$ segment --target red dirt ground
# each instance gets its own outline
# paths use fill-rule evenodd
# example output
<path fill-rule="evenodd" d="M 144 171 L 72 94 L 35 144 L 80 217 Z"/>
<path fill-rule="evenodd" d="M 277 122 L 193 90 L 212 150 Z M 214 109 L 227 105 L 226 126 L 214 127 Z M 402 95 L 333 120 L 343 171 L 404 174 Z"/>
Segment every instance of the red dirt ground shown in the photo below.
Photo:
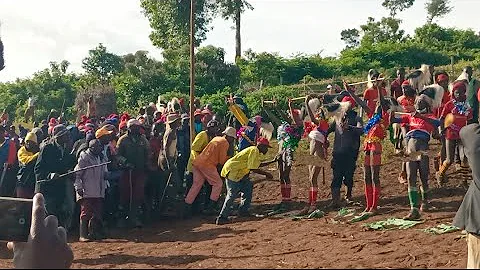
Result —
<path fill-rule="evenodd" d="M 464 268 L 466 264 L 466 242 L 457 232 L 441 235 L 433 235 L 417 230 L 439 224 L 451 222 L 465 192 L 461 184 L 464 179 L 471 179 L 468 170 L 456 174 L 450 168 L 450 181 L 446 188 L 434 188 L 433 173 L 430 182 L 432 186 L 432 205 L 437 209 L 423 215 L 425 222 L 407 230 L 367 231 L 362 227 L 363 222 L 353 224 L 335 223 L 332 219 L 337 212 L 331 211 L 323 218 L 312 220 L 293 221 L 289 218 L 235 219 L 233 223 L 221 226 L 213 224 L 214 218 L 195 218 L 191 220 L 181 221 L 172 218 L 144 228 L 128 231 L 115 231 L 108 240 L 96 243 L 79 243 L 71 236 L 71 244 L 75 254 L 73 268 L 371 268 Z M 368 222 L 406 215 L 409 209 L 406 187 L 397 181 L 401 159 L 387 153 L 381 174 L 382 190 L 381 208 L 377 216 L 370 218 Z M 310 159 L 304 147 L 297 151 L 292 177 L 292 191 L 296 210 L 302 209 L 308 197 L 308 171 L 305 163 Z M 253 212 L 261 212 L 272 207 L 280 198 L 279 185 L 277 180 L 267 180 L 256 176 L 255 181 Z M 326 185 L 319 185 L 320 209 L 324 210 L 330 196 L 329 187 L 331 176 L 331 168 L 326 168 Z M 362 170 L 360 166 L 356 169 L 354 194 L 356 202 L 364 204 L 362 176 Z M 0 252 L 0 267 L 11 267 L 11 254 L 2 246 Z M 268 168 L 275 174 L 276 169 L 273 165 Z M 361 211 L 362 205 L 356 208 Z"/>

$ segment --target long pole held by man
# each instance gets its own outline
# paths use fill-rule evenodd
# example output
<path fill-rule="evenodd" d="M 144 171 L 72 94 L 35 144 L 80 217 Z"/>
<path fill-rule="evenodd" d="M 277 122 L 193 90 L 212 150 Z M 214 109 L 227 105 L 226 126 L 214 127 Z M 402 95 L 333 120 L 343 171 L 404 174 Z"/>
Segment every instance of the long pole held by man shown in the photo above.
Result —
<path fill-rule="evenodd" d="M 195 137 L 194 124 L 194 115 L 195 107 L 194 109 L 195 87 L 195 44 L 194 46 L 195 40 L 195 0 L 191 0 L 190 26 L 190 144 L 192 144 Z"/>

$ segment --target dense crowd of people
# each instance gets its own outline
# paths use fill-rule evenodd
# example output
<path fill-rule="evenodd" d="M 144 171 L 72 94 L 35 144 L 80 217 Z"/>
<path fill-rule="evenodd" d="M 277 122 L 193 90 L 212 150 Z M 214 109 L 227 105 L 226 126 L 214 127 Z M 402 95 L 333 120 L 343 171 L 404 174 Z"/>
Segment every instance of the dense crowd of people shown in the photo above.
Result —
<path fill-rule="evenodd" d="M 411 209 L 405 220 L 420 220 L 422 212 L 430 210 L 430 159 L 427 151 L 432 138 L 441 141 L 441 151 L 434 158 L 437 184 L 443 186 L 448 180 L 447 171 L 453 163 L 459 169 L 477 163 L 472 147 L 473 138 L 467 146 L 461 138 L 472 137 L 469 124 L 478 123 L 479 98 L 477 94 L 480 84 L 473 76 L 473 68 L 467 67 L 455 81 L 444 71 L 434 71 L 433 66 L 425 66 L 407 75 L 404 68 L 397 69 L 397 77 L 388 87 L 382 75 L 374 69 L 369 71 L 367 89 L 360 96 L 352 84 L 343 81 L 343 89 L 336 85 L 323 94 L 312 94 L 302 98 L 288 99 L 288 111 L 279 110 L 274 101 L 262 101 L 263 114 L 251 116 L 246 103 L 237 95 L 225 99 L 228 106 L 227 117 L 219 117 L 209 103 L 202 106 L 197 98 L 194 104 L 194 134 L 190 134 L 190 116 L 183 100 L 175 98 L 167 103 L 161 99 L 141 108 L 135 117 L 126 113 L 98 116 L 94 98 L 88 100 L 87 113 L 71 124 L 53 109 L 47 119 L 34 123 L 32 131 L 18 125 L 18 133 L 5 111 L 1 114 L 0 137 L 0 162 L 4 165 L 0 181 L 0 195 L 32 199 L 35 193 L 43 193 L 47 213 L 56 216 L 60 225 L 70 230 L 78 228 L 80 242 L 105 239 L 107 228 L 125 228 L 140 227 L 164 214 L 174 213 L 178 218 L 188 218 L 197 214 L 216 215 L 216 224 L 221 225 L 230 222 L 229 217 L 234 209 L 238 216 L 253 216 L 250 212 L 253 190 L 250 174 L 255 173 L 271 178 L 272 174 L 260 168 L 273 163 L 278 163 L 281 201 L 273 210 L 279 212 L 290 210 L 292 197 L 291 170 L 295 163 L 294 154 L 303 138 L 309 141 L 311 160 L 308 165 L 310 186 L 307 205 L 300 214 L 309 214 L 317 209 L 319 173 L 330 165 L 332 172 L 330 209 L 338 209 L 342 203 L 341 192 L 342 182 L 346 187 L 344 201 L 348 204 L 353 201 L 353 178 L 360 150 L 364 151 L 364 177 L 365 209 L 361 217 L 365 219 L 377 213 L 381 196 L 380 172 L 382 163 L 383 143 L 389 130 L 396 154 L 404 157 L 399 178 L 400 183 L 408 185 L 408 193 Z M 476 240 L 480 231 L 470 214 L 461 213 L 462 209 L 472 211 L 473 196 L 467 196 L 455 220 L 460 227 L 469 229 L 470 235 Z M 279 151 L 271 161 L 264 160 L 275 132 Z M 29 96 L 25 119 L 35 119 L 34 97 Z M 334 133 L 332 151 L 328 139 L 330 133 Z M 240 205 L 235 206 L 234 200 L 241 197 Z M 302 100 L 300 107 L 295 105 L 295 100 Z M 420 190 L 416 183 L 420 175 Z"/>

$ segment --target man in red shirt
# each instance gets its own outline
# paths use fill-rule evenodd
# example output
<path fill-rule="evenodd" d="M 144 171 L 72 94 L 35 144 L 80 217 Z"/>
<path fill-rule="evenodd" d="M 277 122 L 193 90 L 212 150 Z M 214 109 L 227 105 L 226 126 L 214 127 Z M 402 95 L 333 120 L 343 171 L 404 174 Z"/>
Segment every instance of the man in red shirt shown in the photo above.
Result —
<path fill-rule="evenodd" d="M 415 89 L 411 86 L 407 80 L 402 83 L 402 87 L 403 95 L 398 97 L 397 101 L 402 108 L 405 113 L 411 113 L 415 111 L 415 105 L 414 107 L 415 101 L 416 93 Z M 401 151 L 407 146 L 406 135 L 409 130 L 409 122 L 401 122 L 400 125 L 400 133 L 397 139 L 397 142 L 395 146 L 396 151 Z M 402 161 L 402 170 L 399 177 L 399 182 L 403 184 L 407 183 L 406 163 Z"/>
<path fill-rule="evenodd" d="M 377 104 L 378 99 L 379 101 L 379 96 L 378 94 L 379 92 L 376 87 L 380 87 L 380 89 L 383 96 L 387 95 L 385 88 L 381 87 L 380 86 L 381 82 L 375 82 L 376 86 L 371 87 L 366 90 L 365 90 L 363 98 L 364 98 L 369 109 L 369 111 L 366 111 L 368 119 L 372 117 L 376 110 Z M 380 74 L 376 71 L 371 75 L 371 80 L 374 81 L 379 78 Z"/>
<path fill-rule="evenodd" d="M 382 147 L 382 142 L 386 135 L 386 131 L 389 125 L 389 117 L 388 110 L 390 109 L 387 101 L 384 96 L 386 93 L 385 89 L 381 87 L 381 81 L 377 81 L 379 74 L 377 73 L 371 76 L 373 82 L 373 86 L 365 91 L 368 98 L 364 97 L 367 102 L 361 100 L 352 92 L 349 93 L 365 111 L 370 119 L 364 127 L 364 131 L 367 135 L 364 141 L 364 150 L 365 154 L 364 167 L 364 177 L 365 187 L 366 207 L 363 215 L 367 216 L 374 215 L 377 210 L 378 204 L 380 197 L 380 192 L 381 188 L 380 183 L 380 174 Z M 373 95 L 374 91 L 378 91 L 376 95 Z M 370 109 L 373 103 L 374 109 Z"/>
<path fill-rule="evenodd" d="M 402 67 L 397 70 L 397 79 L 396 79 L 391 83 L 390 88 L 390 95 L 396 99 L 403 95 L 402 84 L 404 83 L 405 79 L 405 69 Z"/>
<path fill-rule="evenodd" d="M 432 113 L 429 97 L 422 94 L 415 100 L 415 111 L 410 115 L 403 115 L 400 119 L 393 117 L 393 113 L 389 114 L 391 122 L 402 123 L 408 124 L 410 130 L 406 135 L 406 153 L 408 157 L 406 164 L 408 184 L 408 196 L 410 201 L 411 209 L 410 213 L 404 218 L 408 220 L 418 220 L 421 216 L 419 211 L 417 186 L 416 182 L 417 176 L 417 171 L 419 172 L 421 181 L 421 187 L 422 203 L 420 209 L 422 211 L 428 210 L 429 203 L 428 198 L 429 158 L 426 152 L 428 149 L 428 143 L 432 133 L 440 124 L 437 118 Z"/>
<path fill-rule="evenodd" d="M 467 121 L 471 120 L 473 116 L 473 111 L 466 99 L 466 94 L 467 86 L 462 80 L 453 84 L 452 94 L 452 98 L 444 107 L 441 116 L 441 132 L 445 134 L 446 158 L 436 175 L 438 184 L 442 185 L 447 181 L 446 176 L 446 172 L 451 164 L 453 163 L 455 154 L 455 148 L 458 146 L 462 147 L 459 133 L 462 128 L 467 125 Z"/>

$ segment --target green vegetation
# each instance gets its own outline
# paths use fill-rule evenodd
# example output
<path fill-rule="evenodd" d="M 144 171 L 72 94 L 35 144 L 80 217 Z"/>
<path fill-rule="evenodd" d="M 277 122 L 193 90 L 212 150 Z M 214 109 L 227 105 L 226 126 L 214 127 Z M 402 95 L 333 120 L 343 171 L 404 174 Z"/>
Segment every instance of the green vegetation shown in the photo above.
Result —
<path fill-rule="evenodd" d="M 367 71 L 373 67 L 390 76 L 394 76 L 396 68 L 401 66 L 411 69 L 417 68 L 423 63 L 436 65 L 437 69 L 452 71 L 451 61 L 455 62 L 452 77 L 456 77 L 465 65 L 471 65 L 478 69 L 480 65 L 480 35 L 471 30 L 445 28 L 432 21 L 450 12 L 449 1 L 429 1 L 426 8 L 430 15 L 426 24 L 416 29 L 413 36 L 406 35 L 401 28 L 402 21 L 396 18 L 397 14 L 411 7 L 415 0 L 384 0 L 383 5 L 389 12 L 389 16 L 379 19 L 369 18 L 364 25 L 342 31 L 340 38 L 345 42 L 346 46 L 337 57 L 324 57 L 319 54 L 308 55 L 304 54 L 282 57 L 274 52 L 255 52 L 247 49 L 241 57 L 238 51 L 241 41 L 239 31 L 236 38 L 237 57 L 235 64 L 225 62 L 225 49 L 212 46 L 199 47 L 211 28 L 209 24 L 215 16 L 233 22 L 239 30 L 240 14 L 254 8 L 245 0 L 221 0 L 221 5 L 213 5 L 211 0 L 197 1 L 196 95 L 205 103 L 211 103 L 218 113 L 225 112 L 224 96 L 241 91 L 253 113 L 259 113 L 262 99 L 269 100 L 275 97 L 284 107 L 288 97 L 297 96 L 305 92 L 323 90 L 327 84 L 340 83 L 342 78 L 352 82 L 365 80 Z M 188 15 L 190 11 L 189 1 L 178 1 L 178 6 L 169 1 L 141 0 L 141 6 L 153 29 L 150 38 L 153 44 L 163 49 L 163 61 L 151 58 L 145 50 L 125 55 L 114 55 L 102 43 L 90 50 L 82 63 L 84 73 L 79 74 L 68 71 L 69 64 L 66 60 L 60 63 L 52 62 L 49 68 L 37 72 L 30 77 L 0 84 L 0 109 L 6 108 L 10 115 L 22 122 L 28 93 L 37 97 L 37 120 L 45 119 L 51 109 L 60 109 L 64 103 L 64 112 L 69 119 L 73 119 L 78 113 L 74 104 L 78 92 L 84 94 L 97 89 L 114 89 L 118 111 L 134 112 L 139 106 L 156 101 L 160 94 L 167 101 L 174 95 L 186 98 L 189 91 Z M 305 87 L 303 83 L 316 85 Z"/>

